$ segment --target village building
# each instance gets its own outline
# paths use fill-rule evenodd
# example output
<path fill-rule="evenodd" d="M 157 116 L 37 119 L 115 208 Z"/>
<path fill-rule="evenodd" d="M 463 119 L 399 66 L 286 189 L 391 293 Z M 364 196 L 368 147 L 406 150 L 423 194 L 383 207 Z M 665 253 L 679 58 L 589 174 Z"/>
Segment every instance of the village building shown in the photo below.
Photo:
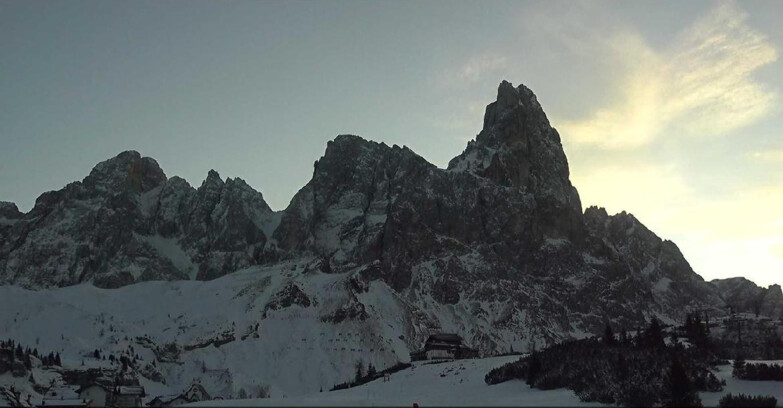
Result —
<path fill-rule="evenodd" d="M 113 405 L 119 407 L 143 407 L 142 399 L 146 394 L 143 386 L 116 386 L 113 393 Z"/>
<path fill-rule="evenodd" d="M 108 406 L 111 398 L 110 388 L 97 383 L 90 383 L 80 387 L 77 391 L 80 399 L 84 400 L 86 402 L 86 406 L 91 407 L 101 407 Z"/>
<path fill-rule="evenodd" d="M 157 396 L 150 401 L 147 405 L 150 407 L 173 407 L 181 405 L 192 402 L 185 397 L 184 394 L 171 394 L 165 395 Z"/>
<path fill-rule="evenodd" d="M 212 400 L 212 398 L 203 386 L 199 383 L 194 383 L 182 394 L 191 402 Z"/>
<path fill-rule="evenodd" d="M 157 396 L 147 403 L 147 406 L 154 407 L 172 407 L 194 402 L 210 400 L 210 396 L 201 384 L 195 383 L 182 393 L 178 394 L 170 394 Z"/>
<path fill-rule="evenodd" d="M 411 354 L 411 360 L 420 360 L 425 359 L 429 360 L 450 359 L 457 359 L 474 358 L 478 356 L 478 351 L 466 345 L 463 340 L 459 335 L 452 333 L 440 333 L 429 336 L 422 350 Z"/>
<path fill-rule="evenodd" d="M 61 387 L 56 387 L 52 388 L 46 392 L 41 402 L 41 407 L 82 407 L 87 406 L 86 401 L 79 397 L 78 390 L 79 387 L 75 386 L 63 386 Z"/>

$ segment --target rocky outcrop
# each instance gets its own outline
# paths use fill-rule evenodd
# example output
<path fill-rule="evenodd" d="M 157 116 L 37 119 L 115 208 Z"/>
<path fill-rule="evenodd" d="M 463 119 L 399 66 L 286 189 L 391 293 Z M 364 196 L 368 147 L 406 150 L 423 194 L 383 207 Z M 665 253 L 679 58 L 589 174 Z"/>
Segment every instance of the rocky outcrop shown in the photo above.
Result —
<path fill-rule="evenodd" d="M 265 223 L 274 222 L 275 215 L 264 202 L 263 197 L 240 179 L 222 181 L 213 170 L 202 187 L 196 191 L 181 178 L 168 179 L 155 160 L 133 151 L 127 151 L 97 165 L 83 181 L 72 183 L 60 190 L 45 193 L 39 197 L 29 214 L 20 214 L 13 205 L 2 205 L 0 228 L 3 240 L 0 250 L 0 282 L 29 287 L 65 286 L 83 282 L 92 282 L 98 286 L 111 288 L 148 280 L 187 279 L 194 276 L 204 279 L 214 278 L 255 263 L 254 245 L 262 249 L 266 239 Z"/>
<path fill-rule="evenodd" d="M 775 318 L 779 318 L 783 317 L 783 293 L 781 290 L 781 286 L 777 284 L 771 285 L 767 288 L 760 287 L 751 281 L 741 277 L 724 279 L 716 279 L 709 282 L 718 289 L 723 296 L 728 306 L 735 312 L 742 312 L 760 314 Z"/>

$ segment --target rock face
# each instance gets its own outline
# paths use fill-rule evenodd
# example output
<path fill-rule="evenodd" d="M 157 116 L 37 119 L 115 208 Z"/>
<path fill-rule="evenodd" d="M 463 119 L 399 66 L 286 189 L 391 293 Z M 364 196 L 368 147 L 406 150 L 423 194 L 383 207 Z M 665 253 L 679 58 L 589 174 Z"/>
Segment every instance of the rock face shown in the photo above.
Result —
<path fill-rule="evenodd" d="M 583 214 L 579 196 L 569 180 L 568 164 L 559 137 L 530 89 L 505 82 L 499 85 L 497 100 L 487 106 L 482 132 L 442 170 L 407 148 L 372 142 L 353 135 L 342 135 L 328 143 L 324 156 L 315 163 L 312 179 L 296 194 L 286 210 L 273 213 L 260 194 L 240 179 L 223 180 L 213 170 L 196 190 L 180 177 L 167 178 L 154 160 L 129 151 L 100 164 L 84 180 L 42 195 L 31 212 L 21 215 L 13 204 L 0 204 L 0 282 L 35 288 L 90 282 L 102 287 L 117 287 L 145 280 L 212 279 L 251 265 L 271 267 L 287 262 L 306 265 L 266 309 L 269 313 L 291 307 L 311 307 L 307 283 L 322 275 L 339 276 L 343 283 L 335 287 L 321 321 L 342 324 L 353 321 L 402 319 L 401 336 L 414 350 L 431 332 L 454 331 L 487 354 L 601 331 L 606 322 L 632 329 L 655 317 L 671 322 L 681 319 L 689 307 L 723 310 L 725 286 L 708 283 L 695 274 L 674 243 L 660 239 L 630 214 L 608 215 L 603 208 L 590 207 Z M 367 295 L 383 289 L 401 303 L 402 317 L 389 315 Z"/>
<path fill-rule="evenodd" d="M 712 280 L 710 283 L 717 287 L 720 293 L 724 295 L 727 305 L 737 312 L 746 312 L 765 315 L 775 318 L 779 318 L 783 317 L 783 293 L 780 285 L 771 285 L 767 288 L 763 288 L 758 286 L 754 283 L 742 277 L 722 279 Z"/>
<path fill-rule="evenodd" d="M 240 179 L 222 181 L 213 170 L 202 187 L 196 190 L 179 178 L 168 179 L 155 160 L 133 151 L 127 151 L 97 165 L 83 181 L 71 183 L 61 190 L 45 193 L 39 197 L 29 214 L 19 214 L 15 206 L 2 205 L 3 242 L 0 248 L 0 282 L 29 287 L 65 286 L 88 281 L 100 287 L 117 287 L 141 281 L 216 277 L 256 263 L 253 247 L 262 247 L 266 241 L 262 226 L 276 218 L 259 194 Z"/>

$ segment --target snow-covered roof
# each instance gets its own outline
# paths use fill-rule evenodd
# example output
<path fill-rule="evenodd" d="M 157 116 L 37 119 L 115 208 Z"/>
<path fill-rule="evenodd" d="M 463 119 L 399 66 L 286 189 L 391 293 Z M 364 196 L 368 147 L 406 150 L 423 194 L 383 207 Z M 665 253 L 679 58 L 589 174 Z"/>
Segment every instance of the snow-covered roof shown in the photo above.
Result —
<path fill-rule="evenodd" d="M 50 389 L 46 394 L 45 398 L 49 400 L 62 400 L 79 399 L 78 391 L 79 387 L 77 386 L 61 386 Z"/>
<path fill-rule="evenodd" d="M 45 399 L 41 402 L 43 406 L 86 406 L 86 402 L 81 399 Z"/>
<path fill-rule="evenodd" d="M 75 391 L 79 393 L 80 393 L 92 387 L 98 387 L 106 391 L 110 391 L 110 387 L 99 383 L 89 383 L 81 386 Z"/>
<path fill-rule="evenodd" d="M 158 400 L 165 404 L 173 401 L 179 398 L 181 398 L 184 400 L 189 401 L 189 399 L 184 396 L 185 395 L 178 393 L 174 393 L 176 394 L 169 394 L 161 395 L 157 396 L 151 400 L 151 402 L 157 400 Z"/>

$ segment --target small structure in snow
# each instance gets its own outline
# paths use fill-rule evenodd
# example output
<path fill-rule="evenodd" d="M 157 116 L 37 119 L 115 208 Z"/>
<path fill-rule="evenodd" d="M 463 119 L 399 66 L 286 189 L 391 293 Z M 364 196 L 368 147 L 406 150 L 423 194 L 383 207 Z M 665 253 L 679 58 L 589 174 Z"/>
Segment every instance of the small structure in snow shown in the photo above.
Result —
<path fill-rule="evenodd" d="M 99 383 L 89 383 L 84 385 L 83 385 L 76 390 L 80 399 L 84 400 L 87 407 L 102 407 L 110 405 L 111 399 L 111 389 Z"/>
<path fill-rule="evenodd" d="M 411 353 L 411 360 L 421 360 L 426 359 L 430 360 L 445 359 L 455 359 L 474 358 L 478 356 L 478 350 L 467 346 L 459 335 L 452 333 L 440 333 L 429 336 L 425 344 L 423 350 L 417 352 Z"/>
<path fill-rule="evenodd" d="M 86 401 L 80 398 L 77 391 L 79 387 L 73 386 L 62 386 L 60 387 L 51 388 L 44 396 L 41 402 L 41 406 L 50 407 L 62 407 L 87 406 Z"/>
<path fill-rule="evenodd" d="M 193 383 L 183 394 L 188 400 L 192 402 L 201 401 L 211 400 L 212 399 L 203 386 L 199 383 Z"/>
<path fill-rule="evenodd" d="M 147 405 L 151 407 L 173 407 L 181 405 L 192 402 L 187 399 L 183 394 L 171 394 L 165 395 L 157 396 L 150 401 Z"/>
<path fill-rule="evenodd" d="M 143 386 L 117 386 L 114 390 L 114 405 L 118 407 L 142 407 L 142 399 L 146 394 Z"/>

